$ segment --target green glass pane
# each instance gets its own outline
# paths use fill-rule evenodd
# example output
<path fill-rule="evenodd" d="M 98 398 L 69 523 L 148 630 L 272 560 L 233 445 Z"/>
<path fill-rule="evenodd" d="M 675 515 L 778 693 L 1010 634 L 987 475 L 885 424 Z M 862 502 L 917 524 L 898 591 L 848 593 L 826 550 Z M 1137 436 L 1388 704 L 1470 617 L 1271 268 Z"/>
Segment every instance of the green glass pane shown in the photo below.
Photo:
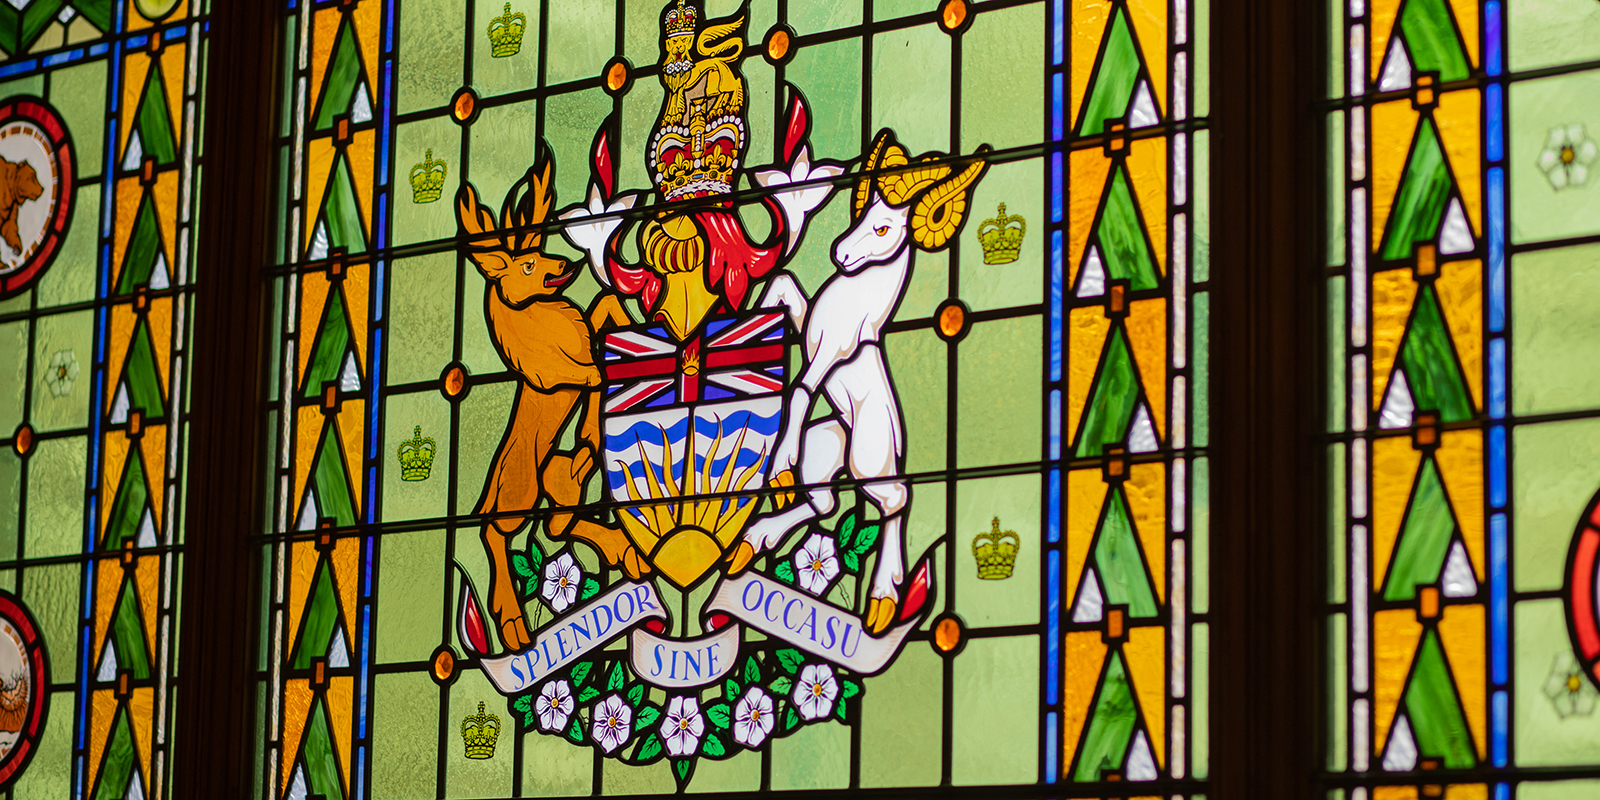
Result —
<path fill-rule="evenodd" d="M 1433 286 L 1425 284 L 1419 292 L 1410 326 L 1401 349 L 1399 367 L 1404 370 L 1415 408 L 1438 411 L 1446 422 L 1465 421 L 1473 416 L 1473 405 Z"/>
<path fill-rule="evenodd" d="M 1112 329 L 1102 354 L 1097 376 L 1079 432 L 1076 453 L 1079 457 L 1099 455 L 1104 446 L 1123 442 L 1141 392 L 1141 387 L 1125 333 L 1120 325 Z"/>
<path fill-rule="evenodd" d="M 114 643 L 118 668 L 131 671 L 133 678 L 142 680 L 151 676 L 151 661 L 140 614 L 139 601 L 131 581 L 125 580 L 111 622 L 110 638 Z"/>
<path fill-rule="evenodd" d="M 165 404 L 156 365 L 153 347 L 147 322 L 141 319 L 135 327 L 125 369 L 122 388 L 126 389 L 130 409 L 143 409 L 148 416 L 161 416 Z"/>
<path fill-rule="evenodd" d="M 177 155 L 177 136 L 167 101 L 160 61 L 154 60 L 148 73 L 140 102 L 134 121 L 137 144 L 145 157 L 154 159 L 156 163 L 164 165 L 173 162 Z M 131 150 L 135 146 L 131 135 L 128 146 Z M 125 162 L 124 168 L 130 168 L 129 164 Z"/>
<path fill-rule="evenodd" d="M 319 396 L 325 383 L 339 381 L 348 356 L 352 353 L 351 346 L 352 332 L 349 326 L 342 288 L 337 287 L 329 291 L 304 382 L 303 395 L 308 398 Z"/>
<path fill-rule="evenodd" d="M 94 796 L 96 800 L 122 800 L 126 797 L 130 783 L 135 779 L 136 761 L 132 731 L 127 709 L 119 707 L 106 748 L 99 776 L 99 784 Z"/>
<path fill-rule="evenodd" d="M 1099 65 L 1092 78 L 1078 124 L 1078 132 L 1083 135 L 1101 134 L 1106 120 L 1118 118 L 1126 113 L 1142 68 L 1141 56 L 1125 11 L 1119 4 L 1115 9 L 1102 45 Z"/>
<path fill-rule="evenodd" d="M 354 182 L 346 156 L 342 152 L 336 156 L 314 236 L 313 251 L 324 238 L 327 249 L 343 247 L 350 253 L 364 252 L 366 248 L 366 233 L 355 191 Z"/>
<path fill-rule="evenodd" d="M 1467 78 L 1471 72 L 1464 48 L 1445 0 L 1409 0 L 1401 14 L 1399 25 L 1416 71 L 1421 72 L 1438 72 L 1442 81 L 1453 81 Z"/>
<path fill-rule="evenodd" d="M 1094 705 L 1087 732 L 1083 738 L 1073 776 L 1074 781 L 1099 781 L 1103 771 L 1120 769 L 1139 720 L 1139 713 L 1120 650 L 1113 649 L 1109 655 L 1102 673 L 1100 692 Z"/>
<path fill-rule="evenodd" d="M 1103 585 L 1106 602 L 1111 605 L 1127 605 L 1130 617 L 1141 618 L 1156 616 L 1158 609 L 1154 591 L 1122 488 L 1116 485 L 1109 491 L 1098 531 L 1094 553 L 1094 561 Z"/>
<path fill-rule="evenodd" d="M 132 294 L 139 285 L 149 285 L 158 273 L 158 264 L 161 276 L 154 288 L 164 288 L 160 285 L 171 278 L 166 273 L 166 261 L 157 214 L 152 196 L 147 192 L 142 199 L 125 252 L 122 271 L 116 291 L 120 295 Z"/>
<path fill-rule="evenodd" d="M 102 548 L 108 550 L 119 550 L 125 541 L 137 541 L 141 524 L 150 513 L 150 492 L 139 448 L 130 448 L 127 460 L 102 540 Z"/>
<path fill-rule="evenodd" d="M 335 117 L 353 111 L 353 104 L 368 103 L 367 112 L 370 117 L 370 93 L 365 91 L 358 43 L 355 31 L 349 20 L 345 20 L 341 25 L 335 42 L 333 55 L 327 73 L 313 128 L 319 131 L 331 128 Z"/>
<path fill-rule="evenodd" d="M 1416 245 L 1432 241 L 1436 236 L 1450 196 L 1456 189 L 1432 118 L 1424 117 L 1419 123 L 1410 155 L 1386 226 L 1381 257 L 1385 259 L 1401 259 L 1411 255 Z"/>
<path fill-rule="evenodd" d="M 311 796 L 321 795 L 327 800 L 344 800 L 343 787 L 333 746 L 333 739 L 326 709 L 322 698 L 318 697 L 314 702 L 307 724 L 302 752 L 303 766 L 306 771 L 306 782 Z"/>
<path fill-rule="evenodd" d="M 1416 596 L 1416 586 L 1434 584 L 1439 578 L 1457 523 L 1434 459 L 1430 456 L 1424 459 L 1414 486 L 1383 592 L 1385 600 L 1411 600 Z"/>
<path fill-rule="evenodd" d="M 1405 705 L 1416 741 L 1418 751 L 1423 757 L 1440 759 L 1445 769 L 1463 769 L 1475 766 L 1477 762 L 1472 738 L 1450 674 L 1450 670 L 1437 631 L 1430 627 L 1425 634 L 1417 653 L 1412 675 L 1405 694 Z"/>
<path fill-rule="evenodd" d="M 343 455 L 340 449 L 335 424 L 330 421 L 324 430 L 322 442 L 312 470 L 314 490 L 320 517 L 332 517 L 340 527 L 356 524 L 355 503 Z"/>
<path fill-rule="evenodd" d="M 322 559 L 317 568 L 305 614 L 302 631 L 291 659 L 291 667 L 295 669 L 309 668 L 315 658 L 330 658 L 330 648 L 333 644 L 335 629 L 340 626 L 340 609 L 331 569 L 327 559 Z"/>
<path fill-rule="evenodd" d="M 1093 237 L 1099 241 L 1108 280 L 1128 280 L 1133 290 L 1153 289 L 1157 286 L 1156 257 L 1140 218 L 1140 214 L 1133 197 L 1125 167 L 1119 163 L 1113 170 L 1106 192 L 1105 203 L 1095 227 Z"/>

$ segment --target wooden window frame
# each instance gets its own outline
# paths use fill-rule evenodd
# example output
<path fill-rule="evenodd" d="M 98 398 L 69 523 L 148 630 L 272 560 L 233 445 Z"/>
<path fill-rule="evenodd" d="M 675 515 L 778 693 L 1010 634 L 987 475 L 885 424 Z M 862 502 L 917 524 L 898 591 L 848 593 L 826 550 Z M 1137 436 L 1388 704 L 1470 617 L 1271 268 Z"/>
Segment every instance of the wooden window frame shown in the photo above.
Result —
<path fill-rule="evenodd" d="M 1213 331 L 1212 420 L 1211 574 L 1210 793 L 1211 798 L 1310 797 L 1322 794 L 1318 782 L 1324 713 L 1321 604 L 1326 554 L 1317 422 L 1323 418 L 1319 260 L 1322 236 L 1323 129 L 1314 108 L 1326 63 L 1323 4 L 1296 0 L 1212 0 L 1211 5 Z M 174 797 L 250 798 L 256 772 L 260 563 L 251 538 L 265 512 L 260 470 L 265 446 L 266 326 L 264 269 L 271 258 L 280 47 L 279 2 L 218 0 L 211 16 L 198 255 L 204 276 L 196 288 L 188 509 L 174 750 Z M 1006 796 L 1095 794 L 1105 786 L 1004 790 Z M 943 789 L 889 794 L 941 797 Z"/>

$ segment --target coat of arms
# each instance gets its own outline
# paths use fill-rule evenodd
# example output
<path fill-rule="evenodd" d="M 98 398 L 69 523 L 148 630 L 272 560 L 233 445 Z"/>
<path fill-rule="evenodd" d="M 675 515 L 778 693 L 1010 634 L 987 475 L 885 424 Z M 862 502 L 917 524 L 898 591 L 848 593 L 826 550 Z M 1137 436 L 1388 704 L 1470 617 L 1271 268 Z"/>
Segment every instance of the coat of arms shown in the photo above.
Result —
<path fill-rule="evenodd" d="M 506 199 L 497 218 L 466 184 L 456 200 L 468 256 L 488 280 L 485 312 L 496 347 L 523 383 L 479 506 L 491 569 L 487 611 L 464 580 L 459 610 L 461 643 L 508 701 L 515 722 L 636 765 L 668 758 L 682 787 L 700 758 L 726 758 L 816 722 L 854 720 L 864 677 L 884 670 L 934 608 L 930 557 L 906 552 L 904 526 L 912 489 L 903 477 L 905 432 L 882 336 L 905 291 L 917 250 L 939 251 L 960 232 L 988 147 L 968 157 L 911 153 L 886 129 L 854 165 L 813 159 L 808 141 L 810 108 L 792 85 L 776 133 L 780 163 L 752 169 L 745 83 L 738 66 L 747 36 L 747 11 L 709 21 L 697 0 L 672 0 L 661 13 L 661 110 L 643 151 L 652 188 L 625 192 L 617 187 L 619 122 L 607 119 L 594 137 L 587 199 L 556 213 L 550 158 L 544 154 Z M 814 213 L 841 188 L 848 188 L 852 224 L 831 243 L 835 273 L 809 296 L 786 269 Z M 603 291 L 586 309 L 562 297 L 563 288 L 582 266 L 544 253 L 546 230 L 556 230 L 581 252 Z M 759 240 L 745 227 L 742 205 L 764 206 L 771 230 Z M 552 544 L 510 546 L 531 520 Z M 594 473 L 600 473 L 603 503 L 583 505 Z M 586 573 L 579 548 L 591 548 L 605 568 Z"/>

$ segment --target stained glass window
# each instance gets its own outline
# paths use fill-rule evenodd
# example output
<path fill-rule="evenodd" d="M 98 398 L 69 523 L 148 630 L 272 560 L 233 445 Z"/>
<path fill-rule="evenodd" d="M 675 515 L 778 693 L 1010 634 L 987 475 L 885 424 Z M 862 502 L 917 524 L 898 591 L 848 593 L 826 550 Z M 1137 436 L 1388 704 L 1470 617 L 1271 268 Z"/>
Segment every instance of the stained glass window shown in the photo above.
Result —
<path fill-rule="evenodd" d="M 816 3 L 661 0 L 571 3 L 296 1 L 284 6 L 277 241 L 272 291 L 271 508 L 258 539 L 263 566 L 257 790 L 262 797 L 525 796 L 1165 781 L 1171 792 L 1203 791 L 1207 760 L 1207 5 L 1176 0 Z"/>
<path fill-rule="evenodd" d="M 1326 766 L 1344 797 L 1573 797 L 1596 791 L 1595 662 L 1600 650 L 1595 624 L 1595 443 L 1589 295 L 1594 285 L 1594 237 L 1600 220 L 1589 173 L 1595 158 L 1594 62 L 1600 11 L 1583 4 L 1449 0 L 1360 0 L 1331 5 L 1327 286 L 1331 564 L 1327 650 L 1331 704 Z"/>
<path fill-rule="evenodd" d="M 168 797 L 178 607 L 184 534 L 187 369 L 193 290 L 200 269 L 192 257 L 197 189 L 196 149 L 206 36 L 204 6 L 194 0 L 22 1 L 0 6 L 0 343 L 0 568 L 0 785 L 9 797 Z"/>

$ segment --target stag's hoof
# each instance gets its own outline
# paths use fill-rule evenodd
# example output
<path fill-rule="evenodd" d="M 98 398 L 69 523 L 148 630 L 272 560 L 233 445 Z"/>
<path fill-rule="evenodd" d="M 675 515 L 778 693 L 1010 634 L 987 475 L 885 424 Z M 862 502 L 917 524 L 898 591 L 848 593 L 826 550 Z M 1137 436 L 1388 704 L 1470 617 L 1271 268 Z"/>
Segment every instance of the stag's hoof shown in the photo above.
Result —
<path fill-rule="evenodd" d="M 740 540 L 725 559 L 729 565 L 727 571 L 729 577 L 736 576 L 745 570 L 755 555 L 755 550 L 748 542 Z"/>
<path fill-rule="evenodd" d="M 864 626 L 869 635 L 879 635 L 891 625 L 895 618 L 897 603 L 894 597 L 870 598 L 867 614 L 864 620 Z"/>
<path fill-rule="evenodd" d="M 774 475 L 770 481 L 770 486 L 786 488 L 794 486 L 796 482 L 794 474 L 792 469 L 785 469 Z M 774 503 L 777 509 L 782 510 L 794 501 L 794 491 L 783 491 L 773 494 Z"/>

